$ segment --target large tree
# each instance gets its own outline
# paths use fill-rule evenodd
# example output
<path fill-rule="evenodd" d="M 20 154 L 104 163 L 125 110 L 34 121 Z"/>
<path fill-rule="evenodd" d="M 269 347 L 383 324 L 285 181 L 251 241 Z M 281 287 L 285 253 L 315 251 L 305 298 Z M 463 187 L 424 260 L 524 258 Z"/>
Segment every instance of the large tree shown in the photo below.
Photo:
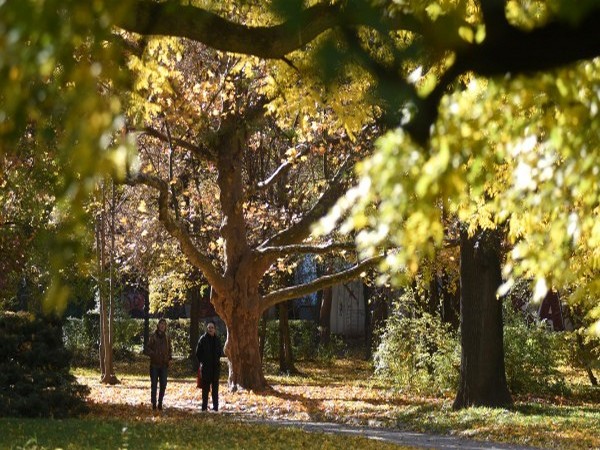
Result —
<path fill-rule="evenodd" d="M 519 233 L 539 233 L 531 227 L 514 230 L 523 219 L 517 202 L 510 202 L 510 190 L 499 196 L 487 174 L 519 173 L 518 157 L 512 159 L 495 150 L 502 133 L 477 133 L 477 128 L 459 125 L 450 135 L 443 134 L 446 127 L 438 118 L 445 93 L 469 81 L 469 74 L 492 78 L 547 71 L 574 62 L 595 57 L 600 53 L 600 38 L 594 30 L 600 11 L 597 3 L 590 2 L 575 8 L 563 2 L 506 2 L 490 1 L 424 5 L 408 2 L 400 6 L 373 7 L 369 2 L 323 3 L 306 8 L 295 2 L 286 21 L 276 25 L 256 27 L 228 21 L 208 11 L 171 2 L 156 4 L 141 1 L 136 4 L 142 14 L 127 17 L 120 26 L 139 33 L 176 35 L 198 40 L 220 49 L 251 54 L 267 58 L 282 58 L 296 50 L 310 50 L 310 43 L 326 31 L 331 45 L 319 47 L 329 58 L 329 66 L 346 68 L 357 62 L 371 74 L 375 93 L 382 99 L 383 117 L 392 123 L 403 121 L 402 132 L 380 145 L 390 147 L 389 160 L 402 160 L 406 165 L 391 165 L 376 158 L 370 166 L 370 178 L 377 177 L 377 194 L 372 199 L 381 201 L 381 192 L 389 192 L 388 204 L 398 205 L 396 219 L 389 220 L 400 239 L 391 239 L 404 248 L 391 259 L 391 266 L 413 268 L 443 240 L 440 212 L 449 208 L 471 223 L 469 234 L 484 236 L 510 217 L 513 228 L 509 236 L 519 249 L 526 248 Z M 463 349 L 462 387 L 456 405 L 508 403 L 501 351 L 489 353 L 484 349 L 466 345 Z M 502 320 L 493 304 L 500 281 L 497 276 L 498 269 L 485 276 L 491 280 L 478 296 L 475 284 L 466 282 L 477 273 L 478 264 L 471 264 L 461 289 L 462 333 L 471 340 L 498 346 L 502 338 Z M 549 219 L 559 230 L 565 223 L 565 216 L 576 222 L 571 228 L 587 238 L 584 247 L 592 248 L 598 234 L 593 225 L 577 218 L 594 217 L 599 203 L 591 201 L 573 217 L 546 210 L 537 215 L 546 223 Z M 560 279 L 558 257 L 569 254 L 563 250 L 557 253 L 549 265 L 531 263 L 540 260 L 530 251 L 524 259 L 519 253 L 512 261 L 520 264 L 521 272 L 537 277 L 539 291 L 543 291 L 545 278 Z M 492 267 L 500 267 L 500 253 L 483 238 L 477 241 L 477 250 Z M 482 208 L 469 218 L 464 200 L 465 185 L 455 178 L 460 171 L 468 176 L 470 195 L 481 200 L 469 203 Z M 537 132 L 519 134 L 518 126 L 508 142 L 528 137 L 544 142 L 545 134 L 565 127 L 539 126 Z M 361 235 L 368 244 L 381 243 L 389 238 L 382 230 L 382 221 L 376 221 L 374 233 Z M 554 243 L 577 250 L 567 225 Z M 491 321 L 488 329 L 478 328 L 469 311 L 478 311 Z M 497 368 L 486 373 L 483 365 L 466 366 L 478 354 L 488 354 L 486 364 Z M 403 192 L 401 179 L 411 167 L 419 171 L 408 178 L 413 185 Z M 410 45 L 399 46 L 391 43 L 393 31 L 410 32 L 399 36 Z M 468 238 L 461 238 L 462 254 L 467 255 L 476 249 Z M 592 117 L 594 107 L 584 98 L 574 98 Z M 547 106 L 530 101 L 524 106 L 540 111 L 547 111 Z M 494 377 L 484 392 L 476 386 L 489 375 Z M 497 163 L 503 165 L 518 163 L 509 170 L 490 170 Z M 459 138 L 468 152 L 454 150 L 454 140 Z M 491 208 L 489 199 L 503 199 L 503 207 Z M 403 147 L 406 154 L 419 157 L 398 158 L 398 149 Z M 575 140 L 574 145 L 586 148 L 589 142 Z M 498 385 L 502 395 L 497 396 L 489 389 Z M 365 224 L 364 212 L 353 221 Z M 184 24 L 177 19 L 184 10 L 187 19 Z M 380 42 L 384 51 L 376 51 L 373 42 Z M 567 92 L 559 95 L 562 100 L 574 97 Z M 380 217 L 392 210 L 380 207 Z M 488 330 L 500 330 L 492 340 Z M 421 60 L 413 58 L 414 53 L 427 55 Z M 480 390 L 479 395 L 471 396 L 465 392 Z M 218 38 L 210 30 L 219 26 Z M 362 193 L 373 188 L 364 183 Z M 402 214 L 410 208 L 418 214 Z M 559 164 L 548 164 L 560 172 Z M 415 70 L 407 77 L 407 67 Z M 561 87 L 560 74 L 555 81 Z M 483 311 L 479 306 L 489 304 Z M 588 70 L 597 70 L 588 64 Z"/>
<path fill-rule="evenodd" d="M 378 260 L 370 257 L 349 268 L 305 284 L 277 290 L 271 272 L 294 262 L 293 256 L 352 249 L 352 244 L 310 240 L 311 226 L 324 216 L 345 191 L 354 161 L 364 154 L 366 146 L 357 145 L 373 132 L 371 127 L 356 130 L 354 144 L 345 129 L 303 118 L 294 127 L 286 126 L 286 113 L 280 110 L 278 119 L 267 114 L 268 90 L 259 88 L 268 79 L 264 64 L 247 58 L 224 56 L 197 44 L 164 40 L 150 40 L 141 57 L 133 55 L 132 62 L 140 88 L 132 90 L 130 128 L 139 130 L 140 168 L 127 179 L 129 184 L 150 188 L 156 199 L 145 208 L 155 208 L 158 219 L 186 256 L 190 264 L 202 273 L 212 288 L 210 300 L 227 326 L 226 352 L 230 363 L 229 381 L 232 388 L 262 389 L 266 387 L 259 349 L 258 324 L 263 311 L 282 302 L 358 276 Z M 181 56 L 166 61 L 156 57 L 165 47 L 177 52 Z M 158 90 L 159 83 L 169 89 Z"/>

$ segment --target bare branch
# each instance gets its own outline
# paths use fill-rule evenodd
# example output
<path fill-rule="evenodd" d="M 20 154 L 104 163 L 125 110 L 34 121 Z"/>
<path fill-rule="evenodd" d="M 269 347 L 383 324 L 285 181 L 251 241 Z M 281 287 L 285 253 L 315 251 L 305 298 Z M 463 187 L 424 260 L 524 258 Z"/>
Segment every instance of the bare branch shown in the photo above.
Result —
<path fill-rule="evenodd" d="M 175 145 L 190 151 L 195 154 L 203 160 L 214 161 L 215 157 L 209 150 L 203 147 L 195 145 L 189 142 L 179 138 L 173 138 L 151 127 L 148 126 L 143 129 L 142 133 L 156 138 L 170 145 L 174 144 Z"/>
<path fill-rule="evenodd" d="M 202 271 L 210 285 L 218 288 L 222 288 L 225 282 L 223 277 L 212 264 L 212 260 L 206 255 L 200 252 L 194 243 L 187 229 L 183 223 L 175 219 L 170 212 L 169 207 L 169 183 L 157 177 L 146 174 L 139 173 L 137 174 L 128 176 L 125 183 L 132 186 L 139 185 L 145 185 L 158 191 L 159 220 L 164 226 L 168 233 L 178 241 L 182 251 L 189 260 L 191 264 Z"/>
<path fill-rule="evenodd" d="M 349 157 L 341 167 L 328 188 L 321 196 L 314 206 L 296 223 L 265 241 L 256 250 L 260 250 L 268 247 L 297 244 L 300 243 L 309 236 L 311 226 L 326 214 L 330 208 L 334 206 L 338 199 L 344 194 L 346 186 L 344 180 L 351 165 L 351 160 Z"/>
<path fill-rule="evenodd" d="M 262 247 L 256 251 L 260 254 L 269 254 L 279 258 L 291 254 L 324 254 L 336 251 L 351 251 L 356 249 L 354 242 L 335 242 L 333 243 L 329 243 L 318 245 L 303 244 L 266 247 Z"/>
<path fill-rule="evenodd" d="M 288 172 L 293 166 L 296 161 L 306 154 L 308 149 L 305 147 L 292 158 L 287 160 L 280 165 L 267 179 L 258 183 L 258 188 L 263 189 L 267 188 L 273 184 L 278 178 Z"/>
<path fill-rule="evenodd" d="M 383 259 L 384 255 L 379 255 L 368 259 L 359 263 L 351 268 L 338 273 L 321 277 L 311 282 L 300 285 L 284 288 L 265 295 L 262 299 L 262 306 L 263 310 L 287 300 L 301 297 L 333 285 L 350 281 L 359 277 L 361 273 L 373 267 Z"/>

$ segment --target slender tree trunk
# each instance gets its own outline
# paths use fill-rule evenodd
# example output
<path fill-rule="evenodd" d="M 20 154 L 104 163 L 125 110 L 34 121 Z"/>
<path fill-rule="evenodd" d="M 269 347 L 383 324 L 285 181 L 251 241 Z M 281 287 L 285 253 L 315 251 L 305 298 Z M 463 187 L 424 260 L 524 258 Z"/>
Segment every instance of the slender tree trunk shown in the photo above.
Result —
<path fill-rule="evenodd" d="M 99 351 L 101 383 L 114 384 L 119 382 L 114 373 L 112 345 L 113 327 L 112 323 L 114 310 L 113 305 L 114 288 L 113 284 L 114 224 L 114 209 L 111 205 L 112 221 L 109 225 L 111 229 L 111 238 L 109 252 L 109 262 L 108 273 L 106 269 L 107 265 L 106 252 L 107 248 L 106 239 L 108 217 L 105 182 L 101 188 L 102 203 L 101 210 L 97 216 L 96 237 L 97 279 L 97 286 L 100 328 Z M 115 196 L 113 184 L 112 199 L 113 206 Z"/>
<path fill-rule="evenodd" d="M 99 359 L 101 379 L 103 378 L 106 371 L 105 368 L 105 358 L 104 354 L 105 350 L 105 344 L 104 337 L 106 332 L 105 313 L 104 272 L 103 274 L 104 258 L 104 218 L 102 212 L 98 215 L 96 225 L 96 237 L 97 279 L 97 286 L 99 321 Z"/>
<path fill-rule="evenodd" d="M 475 236 L 469 237 L 466 231 L 461 232 L 460 270 L 461 284 L 461 363 L 459 388 L 453 407 L 457 409 L 473 406 L 503 407 L 510 405 L 512 401 L 506 379 L 504 361 L 502 309 L 501 300 L 497 299 L 496 292 L 501 283 L 500 246 L 500 235 L 497 230 L 491 231 L 479 231 Z"/>
<path fill-rule="evenodd" d="M 150 316 L 149 288 L 149 286 L 145 288 L 144 297 L 144 318 L 143 341 L 143 348 L 146 349 L 149 340 L 150 330 L 149 320 Z"/>
<path fill-rule="evenodd" d="M 115 245 L 114 238 L 115 198 L 116 198 L 114 184 L 112 182 L 111 189 L 111 199 L 108 213 L 110 216 L 110 237 L 108 277 L 108 286 L 106 286 L 106 282 L 103 278 L 102 282 L 104 289 L 102 314 L 103 330 L 102 338 L 104 342 L 103 348 L 104 368 L 102 375 L 101 382 L 108 384 L 116 384 L 120 383 L 114 372 L 113 344 L 114 328 L 114 298 L 115 294 L 114 279 L 114 249 Z M 104 193 L 103 194 L 103 214 L 106 214 L 106 205 Z M 105 231 L 103 234 L 103 255 L 105 252 Z M 102 269 L 106 261 L 104 259 Z"/>
<path fill-rule="evenodd" d="M 279 313 L 279 369 L 281 373 L 297 373 L 294 365 L 289 323 L 288 318 L 288 302 L 283 302 L 278 305 Z"/>
<path fill-rule="evenodd" d="M 333 287 L 328 287 L 323 290 L 322 299 L 320 311 L 320 318 L 319 323 L 320 327 L 320 345 L 326 345 L 330 342 L 331 328 L 331 315 Z"/>
<path fill-rule="evenodd" d="M 264 358 L 265 344 L 266 339 L 267 323 L 267 311 L 264 311 L 260 320 L 259 335 L 259 354 L 260 352 L 261 362 Z"/>
<path fill-rule="evenodd" d="M 194 373 L 197 371 L 199 363 L 195 354 L 196 347 L 200 336 L 200 303 L 201 299 L 200 290 L 200 286 L 194 286 L 188 290 L 187 293 L 188 300 L 190 303 L 190 329 L 189 333 L 190 355 L 191 366 Z"/>
<path fill-rule="evenodd" d="M 371 319 L 370 308 L 370 304 L 369 300 L 371 296 L 372 289 L 365 283 L 363 283 L 363 296 L 365 316 L 364 319 L 365 347 L 365 360 L 369 361 L 372 357 L 373 335 L 373 331 Z"/>
<path fill-rule="evenodd" d="M 591 362 L 594 358 L 586 347 L 579 329 L 583 327 L 580 311 L 570 309 L 570 318 L 575 329 L 576 342 L 578 347 L 577 356 L 587 375 L 592 386 L 598 386 L 598 381 L 593 372 Z"/>

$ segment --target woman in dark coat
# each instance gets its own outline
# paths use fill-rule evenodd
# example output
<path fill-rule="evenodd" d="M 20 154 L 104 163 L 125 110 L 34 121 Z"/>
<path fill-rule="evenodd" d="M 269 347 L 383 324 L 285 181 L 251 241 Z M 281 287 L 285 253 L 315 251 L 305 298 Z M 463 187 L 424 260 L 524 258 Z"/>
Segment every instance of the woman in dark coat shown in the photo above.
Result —
<path fill-rule="evenodd" d="M 196 350 L 196 356 L 201 366 L 202 382 L 202 411 L 207 411 L 209 389 L 212 391 L 213 410 L 218 412 L 218 394 L 220 370 L 220 359 L 223 354 L 223 349 L 219 338 L 216 333 L 216 326 L 214 321 L 209 321 L 206 325 L 206 332 L 200 338 Z"/>

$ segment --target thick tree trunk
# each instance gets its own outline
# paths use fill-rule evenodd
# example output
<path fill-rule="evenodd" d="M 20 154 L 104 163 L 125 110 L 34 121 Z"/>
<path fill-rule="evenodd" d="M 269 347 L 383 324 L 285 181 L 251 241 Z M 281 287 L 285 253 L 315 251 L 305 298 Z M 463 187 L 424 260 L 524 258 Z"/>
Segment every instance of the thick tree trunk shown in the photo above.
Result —
<path fill-rule="evenodd" d="M 502 309 L 501 300 L 497 299 L 496 293 L 501 281 L 500 250 L 500 239 L 498 231 L 481 231 L 471 238 L 464 230 L 461 234 L 460 270 L 461 284 L 461 363 L 459 388 L 453 407 L 457 409 L 473 406 L 504 407 L 510 405 L 512 401 L 506 379 L 504 361 Z"/>
<path fill-rule="evenodd" d="M 258 325 L 260 314 L 259 310 L 250 311 L 244 308 L 235 308 L 232 317 L 226 319 L 227 331 L 227 340 L 225 346 L 225 353 L 229 360 L 229 372 L 228 383 L 231 390 L 236 391 L 239 387 L 255 391 L 264 391 L 268 386 L 263 373 L 259 347 L 258 330 Z"/>

